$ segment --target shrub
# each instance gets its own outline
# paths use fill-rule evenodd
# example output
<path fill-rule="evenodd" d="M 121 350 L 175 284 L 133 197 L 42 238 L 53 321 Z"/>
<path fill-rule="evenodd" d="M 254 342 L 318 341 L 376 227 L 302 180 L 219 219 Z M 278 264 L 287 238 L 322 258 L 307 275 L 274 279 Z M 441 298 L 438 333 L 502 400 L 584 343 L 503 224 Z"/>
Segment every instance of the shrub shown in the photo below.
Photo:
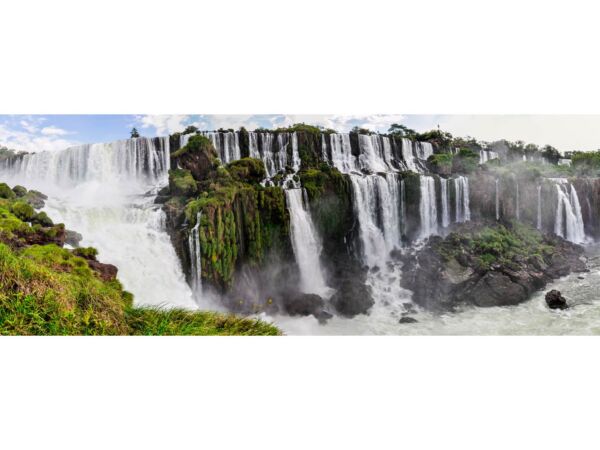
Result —
<path fill-rule="evenodd" d="M 18 218 L 23 221 L 27 221 L 28 222 L 32 220 L 35 216 L 35 212 L 32 206 L 26 203 L 21 201 L 17 201 L 11 205 L 11 212 Z"/>
<path fill-rule="evenodd" d="M 11 199 L 15 198 L 16 196 L 15 192 L 5 183 L 0 183 L 0 198 Z"/>

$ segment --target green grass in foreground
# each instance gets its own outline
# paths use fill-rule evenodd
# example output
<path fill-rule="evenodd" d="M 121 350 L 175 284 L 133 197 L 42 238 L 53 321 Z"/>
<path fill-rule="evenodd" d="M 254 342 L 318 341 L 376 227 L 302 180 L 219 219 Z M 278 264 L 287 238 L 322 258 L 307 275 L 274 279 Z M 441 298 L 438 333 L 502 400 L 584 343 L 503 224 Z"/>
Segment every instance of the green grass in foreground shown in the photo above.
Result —
<path fill-rule="evenodd" d="M 281 334 L 275 326 L 254 319 L 239 317 L 228 314 L 155 308 L 141 308 L 133 306 L 133 296 L 124 290 L 117 278 L 106 282 L 88 264 L 86 259 L 95 257 L 95 250 L 90 248 L 71 251 L 53 243 L 42 245 L 28 245 L 26 238 L 35 234 L 43 239 L 56 237 L 52 233 L 55 228 L 46 224 L 35 223 L 33 209 L 27 205 L 28 214 L 19 214 L 22 201 L 4 196 L 0 201 L 0 335 L 276 335 Z"/>

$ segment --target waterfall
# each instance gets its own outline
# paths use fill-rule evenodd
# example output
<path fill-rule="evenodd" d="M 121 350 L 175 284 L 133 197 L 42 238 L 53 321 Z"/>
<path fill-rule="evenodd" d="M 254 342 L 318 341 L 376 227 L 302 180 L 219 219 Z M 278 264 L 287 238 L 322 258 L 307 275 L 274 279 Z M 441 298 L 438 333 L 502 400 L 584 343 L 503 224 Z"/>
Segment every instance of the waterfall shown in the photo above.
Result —
<path fill-rule="evenodd" d="M 358 135 L 358 139 L 360 152 L 359 161 L 361 169 L 368 172 L 386 172 L 389 168 L 384 161 L 382 145 L 380 141 L 380 136 L 376 135 Z"/>
<path fill-rule="evenodd" d="M 356 175 L 350 175 L 353 188 L 354 207 L 359 223 L 359 235 L 361 243 L 363 262 L 370 266 L 375 266 L 388 256 L 390 251 L 401 245 L 402 224 L 401 220 L 402 208 L 402 192 L 398 188 L 398 180 L 396 174 L 387 174 L 386 177 L 375 175 L 362 176 Z"/>
<path fill-rule="evenodd" d="M 455 189 L 455 207 L 456 215 L 455 213 L 456 222 L 459 223 L 467 221 L 470 221 L 470 197 L 469 190 L 468 177 L 460 176 L 454 179 Z"/>
<path fill-rule="evenodd" d="M 289 189 L 285 191 L 287 204 L 290 215 L 290 230 L 293 250 L 300 271 L 301 285 L 301 290 L 306 293 L 312 293 L 324 296 L 330 291 L 326 284 L 323 274 L 320 261 L 321 245 L 319 238 L 307 206 L 303 200 L 303 189 Z"/>
<path fill-rule="evenodd" d="M 6 175 L 23 177 L 24 179 L 64 186 L 92 181 L 101 182 L 126 182 L 132 178 L 150 181 L 156 181 L 165 176 L 170 166 L 169 145 L 168 138 L 138 138 L 102 144 L 88 144 L 71 147 L 61 151 L 32 153 L 13 159 L 7 159 L 0 162 L 0 170 L 9 173 Z"/>
<path fill-rule="evenodd" d="M 402 178 L 400 183 L 401 189 L 400 206 L 401 204 L 400 211 L 400 226 L 401 238 L 406 232 L 406 223 L 407 219 L 406 206 L 406 191 L 405 182 Z"/>
<path fill-rule="evenodd" d="M 202 283 L 201 272 L 202 268 L 201 263 L 201 248 L 199 235 L 199 231 L 201 216 L 201 212 L 198 212 L 196 219 L 196 223 L 190 232 L 188 238 L 188 246 L 190 259 L 191 279 L 191 288 L 195 296 L 200 297 L 202 290 Z"/>
<path fill-rule="evenodd" d="M 346 133 L 342 134 L 333 133 L 329 135 L 331 154 L 331 161 L 334 167 L 336 167 L 341 173 L 348 173 L 352 171 L 359 171 L 357 158 L 352 154 L 349 134 Z"/>
<path fill-rule="evenodd" d="M 516 184 L 516 211 L 515 209 L 516 219 L 519 220 L 520 220 L 520 204 L 519 185 L 517 181 Z"/>
<path fill-rule="evenodd" d="M 537 225 L 536 225 L 538 230 L 542 230 L 542 207 L 541 203 L 542 201 L 541 194 L 541 190 L 542 186 L 538 184 L 537 191 Z"/>
<path fill-rule="evenodd" d="M 557 211 L 555 221 L 555 234 L 556 234 L 572 242 L 579 243 L 583 243 L 585 240 L 584 224 L 579 201 L 575 188 L 564 179 L 558 179 L 556 184 L 558 204 L 557 205 Z"/>
<path fill-rule="evenodd" d="M 427 142 L 418 142 L 417 146 L 418 150 L 418 158 L 426 161 L 432 154 L 433 156 L 433 147 L 431 143 Z"/>
<path fill-rule="evenodd" d="M 495 181 L 495 214 L 497 222 L 500 218 L 500 210 L 499 191 L 499 181 L 497 178 Z"/>
<path fill-rule="evenodd" d="M 480 153 L 480 155 L 479 164 L 483 164 L 489 161 L 490 160 L 499 158 L 498 157 L 498 153 L 494 151 L 486 150 L 481 149 L 479 153 Z"/>
<path fill-rule="evenodd" d="M 420 178 L 420 210 L 421 228 L 420 237 L 425 238 L 433 234 L 437 234 L 437 226 L 438 222 L 437 217 L 437 209 L 435 187 L 435 179 L 431 176 L 422 175 Z"/>
<path fill-rule="evenodd" d="M 419 172 L 416 165 L 414 159 L 413 150 L 413 145 L 412 141 L 406 138 L 402 138 L 401 143 L 402 141 L 402 156 L 407 167 L 410 171 L 415 172 Z"/>
<path fill-rule="evenodd" d="M 448 180 L 444 178 L 440 178 L 441 190 L 442 212 L 442 226 L 446 228 L 450 225 L 449 207 L 449 197 L 448 184 Z"/>
<path fill-rule="evenodd" d="M 80 232 L 83 236 L 82 246 L 96 246 L 101 261 L 116 265 L 119 269 L 118 277 L 126 289 L 134 294 L 136 304 L 151 305 L 163 305 L 196 308 L 191 289 L 186 282 L 180 263 L 165 228 L 165 215 L 161 208 L 154 204 L 154 195 L 161 186 L 167 184 L 167 173 L 170 166 L 168 138 L 137 138 L 109 143 L 74 146 L 65 150 L 24 155 L 10 165 L 0 164 L 0 172 L 4 181 L 42 191 L 49 196 L 44 209 L 55 222 L 64 222 L 67 228 Z"/>

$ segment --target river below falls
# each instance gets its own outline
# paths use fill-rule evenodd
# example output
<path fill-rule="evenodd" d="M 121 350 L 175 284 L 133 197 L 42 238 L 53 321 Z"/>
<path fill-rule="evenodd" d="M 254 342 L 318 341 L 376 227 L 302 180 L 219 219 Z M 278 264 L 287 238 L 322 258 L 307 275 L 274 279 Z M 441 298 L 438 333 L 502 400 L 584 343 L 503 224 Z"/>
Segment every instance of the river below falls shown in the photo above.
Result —
<path fill-rule="evenodd" d="M 410 292 L 399 288 L 393 290 L 398 296 L 398 302 L 383 304 L 378 300 L 369 315 L 360 315 L 350 319 L 335 317 L 322 325 L 312 317 L 287 317 L 263 318 L 274 321 L 287 335 L 499 335 L 591 335 L 600 334 L 600 244 L 586 246 L 589 272 L 578 274 L 574 273 L 550 283 L 542 290 L 537 292 L 526 302 L 515 306 L 486 308 L 466 307 L 460 311 L 444 314 L 433 314 L 419 309 L 410 316 L 416 319 L 418 323 L 399 323 L 400 310 L 392 305 L 410 301 Z M 544 296 L 551 289 L 559 289 L 572 307 L 564 311 L 550 310 L 546 305 Z"/>

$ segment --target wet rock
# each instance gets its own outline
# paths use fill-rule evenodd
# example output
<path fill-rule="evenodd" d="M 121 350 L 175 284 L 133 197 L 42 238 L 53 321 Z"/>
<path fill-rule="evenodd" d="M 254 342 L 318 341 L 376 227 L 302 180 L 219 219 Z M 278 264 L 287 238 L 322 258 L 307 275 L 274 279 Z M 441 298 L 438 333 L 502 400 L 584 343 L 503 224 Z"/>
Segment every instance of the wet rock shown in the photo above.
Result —
<path fill-rule="evenodd" d="M 332 314 L 324 310 L 315 315 L 315 316 L 320 324 L 326 324 L 328 320 L 332 318 L 333 316 Z"/>
<path fill-rule="evenodd" d="M 351 318 L 359 314 L 366 314 L 373 305 L 374 301 L 371 294 L 370 288 L 361 282 L 353 283 L 351 282 L 341 286 L 339 290 L 331 297 L 331 302 L 339 313 L 344 316 Z"/>
<path fill-rule="evenodd" d="M 286 302 L 285 307 L 287 313 L 293 316 L 300 315 L 300 316 L 315 315 L 315 317 L 323 310 L 324 304 L 324 300 L 319 295 L 313 294 L 298 294 L 290 300 Z"/>
<path fill-rule="evenodd" d="M 24 195 L 23 199 L 33 207 L 33 208 L 38 209 L 43 208 L 48 197 L 44 194 L 38 191 L 34 190 L 30 190 Z"/>
<path fill-rule="evenodd" d="M 117 267 L 111 264 L 107 264 L 99 262 L 95 260 L 88 260 L 88 266 L 98 274 L 100 278 L 104 281 L 111 281 L 115 279 L 117 275 L 118 271 Z"/>
<path fill-rule="evenodd" d="M 399 319 L 399 323 L 401 324 L 418 323 L 418 320 L 412 317 L 408 316 L 404 316 Z"/>
<path fill-rule="evenodd" d="M 550 309 L 558 309 L 563 310 L 569 308 L 566 299 L 562 295 L 560 291 L 556 290 L 552 290 L 547 292 L 545 296 L 545 300 L 547 305 Z"/>
<path fill-rule="evenodd" d="M 77 248 L 83 238 L 83 236 L 79 233 L 75 231 L 71 230 L 66 230 L 65 233 L 65 244 L 71 245 L 73 247 Z"/>

